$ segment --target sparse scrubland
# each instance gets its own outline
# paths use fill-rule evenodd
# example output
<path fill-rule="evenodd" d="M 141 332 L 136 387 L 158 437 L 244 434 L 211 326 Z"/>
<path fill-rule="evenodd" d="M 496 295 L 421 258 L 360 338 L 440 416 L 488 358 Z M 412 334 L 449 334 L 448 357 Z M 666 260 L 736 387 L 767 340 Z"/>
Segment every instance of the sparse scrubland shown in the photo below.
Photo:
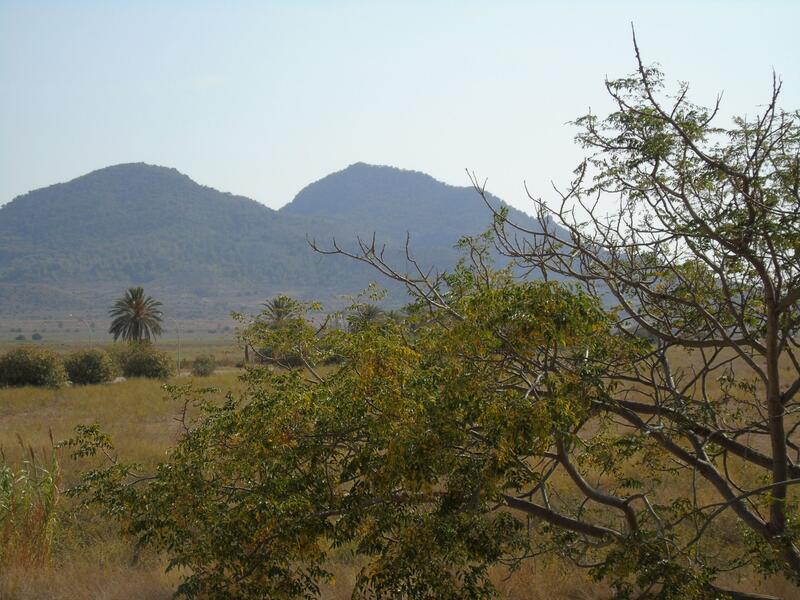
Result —
<path fill-rule="evenodd" d="M 77 424 L 97 423 L 112 437 L 120 457 L 153 468 L 175 444 L 180 433 L 181 406 L 169 400 L 160 381 L 137 379 L 113 384 L 54 389 L 30 388 L 0 389 L 0 442 L 8 468 L 26 473 L 21 482 L 27 492 L 29 470 L 44 483 L 32 498 L 34 509 L 44 509 L 31 517 L 37 522 L 21 521 L 22 530 L 2 530 L 5 551 L 0 556 L 0 597 L 5 600 L 74 599 L 126 600 L 131 598 L 170 599 L 180 581 L 180 572 L 165 573 L 166 559 L 147 551 L 137 552 L 130 538 L 121 535 L 115 522 L 86 510 L 76 510 L 76 501 L 49 487 L 52 480 L 62 490 L 77 482 L 86 464 L 71 460 L 64 449 L 54 452 L 59 462 L 54 466 L 52 442 L 71 437 Z M 495 569 L 492 576 L 502 597 L 511 600 L 594 600 L 609 597 L 609 590 L 592 581 L 585 572 L 558 558 L 539 557 L 510 574 L 505 569 Z M 331 600 L 349 599 L 362 563 L 343 550 L 333 556 L 333 582 L 322 586 L 322 599 Z M 794 585 L 776 576 L 761 583 L 761 577 L 751 575 L 761 592 L 789 599 L 800 598 Z M 240 393 L 243 388 L 239 371 L 230 371 L 202 379 L 202 385 Z M 47 518 L 51 518 L 46 535 L 42 526 Z M 676 366 L 692 362 L 688 354 Z M 731 585 L 741 582 L 734 576 L 730 578 Z M 568 489 L 566 480 L 558 483 Z M 50 541 L 40 545 L 48 534 Z M 185 377 L 170 382 L 185 382 Z M 726 540 L 720 540 L 721 552 Z M 221 392 L 214 397 L 222 401 Z"/>

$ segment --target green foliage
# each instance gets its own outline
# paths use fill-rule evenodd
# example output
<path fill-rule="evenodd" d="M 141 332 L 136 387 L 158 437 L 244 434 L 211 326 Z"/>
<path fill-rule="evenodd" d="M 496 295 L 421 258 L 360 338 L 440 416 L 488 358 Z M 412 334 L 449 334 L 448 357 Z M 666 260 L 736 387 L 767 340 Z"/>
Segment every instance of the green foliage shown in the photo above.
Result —
<path fill-rule="evenodd" d="M 209 354 L 198 355 L 193 361 L 191 371 L 194 376 L 203 377 L 212 375 L 216 368 L 216 361 L 214 356 Z"/>
<path fill-rule="evenodd" d="M 107 348 L 107 352 L 112 361 L 115 369 L 119 374 L 123 374 L 125 364 L 130 348 L 128 344 L 113 344 Z"/>
<path fill-rule="evenodd" d="M 309 359 L 308 350 L 315 337 L 314 328 L 306 319 L 307 312 L 320 309 L 319 303 L 302 303 L 284 295 L 266 304 L 264 310 L 251 321 L 239 336 L 242 343 L 253 349 L 256 362 L 290 369 L 306 365 Z M 245 324 L 244 316 L 235 314 L 234 318 Z"/>
<path fill-rule="evenodd" d="M 115 359 L 125 377 L 142 377 L 158 379 L 167 379 L 173 372 L 173 361 L 169 355 L 157 349 L 151 344 L 144 342 L 131 344 L 125 348 L 115 353 Z"/>
<path fill-rule="evenodd" d="M 58 387 L 66 383 L 67 377 L 63 362 L 60 356 L 51 350 L 37 346 L 25 346 L 10 350 L 0 357 L 0 386 L 24 386 L 28 385 L 37 386 Z"/>
<path fill-rule="evenodd" d="M 161 332 L 162 312 L 159 308 L 161 303 L 148 296 L 144 296 L 144 291 L 142 287 L 129 288 L 124 297 L 117 300 L 108 315 L 113 318 L 109 330 L 115 341 L 120 338 L 129 342 L 140 342 L 155 339 Z"/>
<path fill-rule="evenodd" d="M 109 354 L 102 349 L 89 349 L 76 352 L 68 356 L 64 362 L 69 380 L 74 384 L 87 385 L 105 383 L 113 380 L 118 371 L 117 367 Z"/>
<path fill-rule="evenodd" d="M 374 597 L 397 594 L 414 598 L 481 598 L 493 595 L 487 569 L 501 561 L 513 561 L 528 551 L 525 519 L 498 509 L 507 490 L 534 485 L 538 476 L 520 464 L 520 458 L 550 445 L 554 423 L 572 424 L 586 417 L 593 398 L 605 394 L 606 385 L 584 357 L 587 350 L 601 362 L 625 360 L 627 344 L 610 333 L 608 320 L 595 302 L 556 283 L 515 283 L 501 273 L 490 287 L 479 288 L 464 270 L 453 277 L 453 305 L 463 318 L 441 313 L 352 332 L 319 328 L 299 317 L 275 329 L 257 321 L 242 334 L 252 343 L 283 344 L 315 366 L 333 354 L 342 357 L 338 370 L 324 378 L 317 372 L 252 369 L 244 376 L 247 393 L 218 405 L 206 401 L 202 392 L 185 385 L 170 389 L 176 402 L 193 404 L 201 415 L 149 481 L 133 487 L 113 469 L 87 482 L 90 499 L 115 510 L 127 532 L 171 555 L 171 567 L 189 569 L 180 591 L 190 597 L 201 595 L 244 598 L 315 596 L 318 583 L 329 577 L 324 568 L 331 546 L 352 548 L 367 560 L 358 580 L 357 596 Z M 509 337 L 525 345 L 520 355 L 537 362 L 557 349 L 563 353 L 561 370 L 541 373 L 547 396 L 537 403 L 501 385 L 514 371 L 503 355 Z"/>

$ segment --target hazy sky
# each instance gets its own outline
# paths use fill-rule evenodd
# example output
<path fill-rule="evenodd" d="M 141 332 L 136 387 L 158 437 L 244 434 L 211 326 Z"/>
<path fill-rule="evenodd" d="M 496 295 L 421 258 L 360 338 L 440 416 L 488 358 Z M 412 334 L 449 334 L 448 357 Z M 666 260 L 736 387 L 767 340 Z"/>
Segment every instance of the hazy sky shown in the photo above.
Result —
<path fill-rule="evenodd" d="M 358 160 L 424 171 L 448 183 L 466 185 L 465 167 L 488 179 L 490 191 L 525 210 L 523 180 L 539 195 L 550 196 L 550 181 L 565 183 L 582 152 L 572 142 L 575 131 L 565 123 L 591 108 L 601 113 L 608 107 L 602 80 L 630 73 L 634 67 L 629 23 L 634 20 L 645 60 L 660 62 L 670 79 L 692 82 L 695 102 L 709 103 L 723 90 L 725 114 L 752 113 L 768 96 L 773 67 L 784 79 L 783 107 L 800 109 L 800 2 L 609 2 L 282 2 L 74 1 L 0 0 L 0 204 L 33 188 L 67 180 L 110 164 L 139 161 L 174 167 L 203 184 L 253 198 L 277 209 L 307 184 Z"/>

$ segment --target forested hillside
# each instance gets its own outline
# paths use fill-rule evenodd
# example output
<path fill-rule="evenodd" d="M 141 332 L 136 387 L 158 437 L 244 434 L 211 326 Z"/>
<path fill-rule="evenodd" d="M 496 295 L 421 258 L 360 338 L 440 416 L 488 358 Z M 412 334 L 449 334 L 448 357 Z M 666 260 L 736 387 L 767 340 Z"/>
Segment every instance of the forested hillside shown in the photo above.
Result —
<path fill-rule="evenodd" d="M 458 258 L 454 245 L 464 233 L 479 233 L 491 223 L 491 213 L 472 188 L 448 186 L 422 173 L 358 163 L 309 185 L 279 212 L 245 197 L 231 195 L 198 184 L 174 169 L 137 163 L 113 166 L 18 197 L 0 209 L 0 316 L 40 316 L 78 309 L 102 316 L 111 298 L 128 285 L 143 285 L 185 316 L 219 315 L 256 306 L 261 299 L 279 293 L 336 302 L 335 297 L 364 288 L 376 276 L 364 266 L 341 258 L 323 256 L 312 251 L 307 240 L 313 238 L 324 244 L 334 238 L 351 245 L 356 235 L 371 236 L 373 232 L 388 246 L 387 255 L 400 259 L 407 231 L 411 236 L 413 253 L 424 265 L 448 269 Z M 529 218 L 515 211 L 517 221 Z"/>
<path fill-rule="evenodd" d="M 404 257 L 405 233 L 411 234 L 410 245 L 414 257 L 424 264 L 445 267 L 454 263 L 460 256 L 454 244 L 463 235 L 480 233 L 492 223 L 491 212 L 473 188 L 446 185 L 424 173 L 362 163 L 356 163 L 341 171 L 331 174 L 301 190 L 292 202 L 282 208 L 281 213 L 316 217 L 332 222 L 344 220 L 338 228 L 340 237 L 346 242 L 356 237 L 369 238 L 374 232 L 379 240 L 386 241 L 389 249 L 401 250 Z M 522 212 L 509 207 L 510 217 L 513 221 L 535 227 L 533 220 Z M 496 208 L 503 204 L 498 198 L 487 196 Z"/>

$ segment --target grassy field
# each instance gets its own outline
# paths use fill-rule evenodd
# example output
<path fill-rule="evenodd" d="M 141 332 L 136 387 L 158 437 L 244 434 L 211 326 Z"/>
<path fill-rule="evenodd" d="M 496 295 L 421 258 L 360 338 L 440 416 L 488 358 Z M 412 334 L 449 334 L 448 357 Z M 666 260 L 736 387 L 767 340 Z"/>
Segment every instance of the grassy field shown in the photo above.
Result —
<path fill-rule="evenodd" d="M 32 388 L 0 389 L 0 444 L 8 464 L 21 465 L 33 453 L 44 465 L 52 449 L 51 441 L 70 437 L 76 424 L 97 423 L 111 435 L 120 456 L 150 467 L 162 459 L 178 435 L 177 417 L 180 407 L 168 401 L 160 381 L 134 379 L 115 384 L 67 387 L 57 390 Z M 0 600 L 30 600 L 43 598 L 117 600 L 132 598 L 165 599 L 171 597 L 180 574 L 164 574 L 164 557 L 136 553 L 128 540 L 120 537 L 113 524 L 91 513 L 73 513 L 70 499 L 63 496 L 59 499 L 53 548 L 49 559 L 33 564 L 29 561 L 8 561 L 0 571 Z M 511 600 L 591 600 L 608 597 L 608 590 L 593 584 L 584 572 L 557 562 L 539 561 L 530 563 L 512 575 L 497 570 L 495 579 L 502 596 Z M 357 568 L 348 553 L 341 553 L 333 567 L 335 583 L 324 588 L 325 600 L 337 600 L 349 597 Z M 237 369 L 227 368 L 201 382 L 224 391 L 241 389 Z M 760 592 L 800 600 L 800 592 L 783 580 L 776 579 L 759 584 Z M 59 477 L 62 488 L 77 480 L 79 466 L 62 454 Z M 228 340 L 226 345 L 196 344 L 191 351 L 221 353 L 225 347 L 232 357 L 236 347 Z M 185 373 L 172 381 L 190 381 Z"/>
<path fill-rule="evenodd" d="M 112 436 L 120 455 L 151 466 L 163 458 L 166 451 L 175 441 L 177 433 L 176 417 L 178 409 L 167 400 L 160 381 L 142 379 L 97 386 L 78 386 L 56 390 L 34 388 L 0 389 L 0 444 L 9 464 L 20 464 L 30 456 L 31 449 L 44 462 L 51 449 L 50 439 L 60 440 L 70 437 L 76 424 L 97 423 Z M 71 501 L 62 496 L 59 503 L 61 508 L 51 560 L 43 565 L 11 564 L 0 574 L 0 599 L 65 598 L 170 598 L 178 577 L 165 575 L 160 557 L 146 556 L 133 565 L 134 552 L 128 540 L 120 538 L 113 525 L 87 513 L 68 518 Z M 237 389 L 237 373 L 229 371 L 203 379 L 203 384 L 228 389 Z M 78 478 L 78 465 L 63 454 L 60 459 L 62 486 L 68 486 Z M 178 380 L 189 380 L 185 375 Z"/>

